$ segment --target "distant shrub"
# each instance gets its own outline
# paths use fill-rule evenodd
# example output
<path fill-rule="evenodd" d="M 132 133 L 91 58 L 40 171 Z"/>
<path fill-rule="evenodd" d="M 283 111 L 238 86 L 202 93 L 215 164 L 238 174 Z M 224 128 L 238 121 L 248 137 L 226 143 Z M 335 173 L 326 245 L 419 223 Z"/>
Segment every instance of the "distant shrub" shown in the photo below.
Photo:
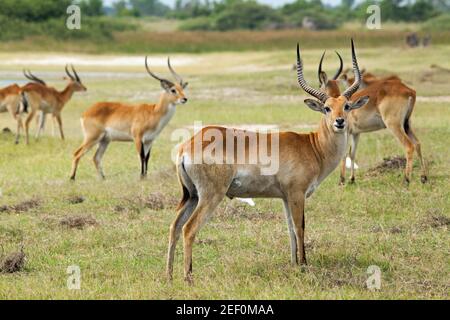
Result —
<path fill-rule="evenodd" d="M 244 2 L 237 2 L 226 7 L 226 9 L 219 13 L 215 19 L 215 26 L 218 30 L 223 31 L 237 29 L 248 29 L 253 30 L 258 29 L 262 29 L 270 24 L 277 23 L 281 23 L 283 19 L 279 12 L 268 6 L 259 4 L 255 1 L 248 1 Z"/>
<path fill-rule="evenodd" d="M 211 18 L 205 17 L 198 17 L 200 18 L 196 18 L 184 21 L 179 27 L 180 30 L 187 31 L 204 31 L 213 30 L 215 29 L 214 24 L 214 23 Z"/>
<path fill-rule="evenodd" d="M 310 20 L 315 26 L 317 30 L 325 30 L 336 29 L 341 25 L 341 21 L 336 17 L 330 14 L 312 10 L 305 10 L 289 15 L 288 19 L 289 23 L 293 24 L 299 27 L 302 27 L 304 19 Z"/>
<path fill-rule="evenodd" d="M 59 40 L 84 39 L 91 39 L 97 41 L 107 39 L 112 39 L 114 32 L 128 31 L 137 29 L 136 25 L 119 20 L 114 20 L 108 17 L 95 18 L 91 17 L 82 17 L 81 30 L 69 30 L 66 26 L 65 19 L 57 18 L 53 18 L 46 21 L 38 22 L 26 22 L 22 20 L 8 18 L 4 16 L 0 16 L 0 24 L 2 27 L 0 34 L 0 40 L 20 40 L 30 36 L 43 35 Z"/>
<path fill-rule="evenodd" d="M 450 14 L 444 14 L 431 19 L 424 23 L 423 27 L 421 28 L 425 31 L 450 31 Z"/>

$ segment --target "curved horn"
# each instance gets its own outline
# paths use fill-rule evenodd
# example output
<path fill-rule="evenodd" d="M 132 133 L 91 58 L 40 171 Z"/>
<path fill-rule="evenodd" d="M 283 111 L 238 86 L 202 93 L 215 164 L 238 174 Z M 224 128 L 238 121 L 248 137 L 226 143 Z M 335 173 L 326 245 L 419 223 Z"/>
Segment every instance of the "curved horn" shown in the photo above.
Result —
<path fill-rule="evenodd" d="M 297 75 L 298 83 L 303 90 L 309 94 L 323 102 L 325 102 L 329 97 L 327 94 L 313 88 L 309 86 L 306 82 L 304 78 L 302 61 L 300 55 L 299 45 L 297 42 Z"/>
<path fill-rule="evenodd" d="M 71 80 L 75 80 L 73 76 L 73 75 L 70 74 L 68 67 L 68 66 L 66 63 L 65 70 L 66 74 L 68 75 Z"/>
<path fill-rule="evenodd" d="M 41 84 L 45 86 L 46 86 L 46 83 L 41 79 L 32 74 L 30 70 L 29 69 L 27 70 L 24 69 L 23 72 L 26 78 L 30 80 Z M 28 74 L 25 72 L 28 71 Z"/>
<path fill-rule="evenodd" d="M 353 70 L 355 79 L 353 83 L 342 95 L 348 99 L 358 90 L 361 83 L 362 77 L 359 68 L 356 56 L 353 38 L 351 41 L 352 49 L 352 58 Z"/>
<path fill-rule="evenodd" d="M 146 56 L 145 59 L 145 65 L 146 69 L 150 76 L 151 76 L 157 80 L 160 81 L 164 81 L 164 79 L 162 79 L 157 76 L 149 69 L 147 59 L 148 61 L 148 56 Z"/>
<path fill-rule="evenodd" d="M 321 57 L 318 69 L 318 77 L 320 85 L 322 85 L 321 75 L 322 71 L 322 66 L 323 62 L 326 52 L 327 51 L 324 51 Z"/>
<path fill-rule="evenodd" d="M 170 57 L 168 57 L 168 67 L 170 71 L 173 76 L 179 83 L 181 85 L 183 84 L 183 80 L 182 80 L 181 76 L 180 76 L 175 72 L 171 66 L 170 61 Z"/>
<path fill-rule="evenodd" d="M 79 82 L 81 82 L 81 81 L 73 65 L 74 64 L 71 64 L 71 68 L 76 80 Z"/>
<path fill-rule="evenodd" d="M 338 70 L 335 75 L 334 74 L 333 80 L 337 80 L 341 73 L 342 73 L 343 67 L 343 60 L 340 54 L 336 51 L 335 52 L 337 55 L 340 61 L 340 66 Z"/>

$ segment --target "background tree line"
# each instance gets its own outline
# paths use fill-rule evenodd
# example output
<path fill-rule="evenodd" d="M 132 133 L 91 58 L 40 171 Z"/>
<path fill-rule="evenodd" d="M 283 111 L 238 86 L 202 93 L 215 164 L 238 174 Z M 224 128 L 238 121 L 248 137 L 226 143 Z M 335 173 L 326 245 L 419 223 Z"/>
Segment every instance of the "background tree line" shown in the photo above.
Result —
<path fill-rule="evenodd" d="M 325 5 L 321 0 L 296 0 L 279 8 L 275 8 L 259 3 L 255 0 L 176 0 L 174 8 L 170 8 L 159 0 L 118 0 L 110 7 L 106 6 L 102 0 L 0 0 L 0 24 L 2 29 L 0 39 L 5 40 L 20 39 L 30 35 L 44 35 L 62 39 L 81 38 L 110 39 L 115 31 L 133 30 L 139 27 L 136 23 L 131 23 L 127 17 L 145 18 L 154 16 L 181 20 L 180 30 L 214 30 L 223 31 L 237 29 L 257 30 L 268 29 L 310 28 L 315 29 L 335 29 L 344 23 L 353 21 L 363 23 L 368 17 L 366 10 L 369 5 L 376 3 L 381 7 L 382 21 L 405 22 L 420 22 L 429 21 L 426 28 L 450 30 L 450 0 L 366 0 L 362 2 L 351 0 L 342 0 L 338 6 Z M 65 27 L 66 9 L 71 4 L 80 5 L 83 16 L 83 28 L 77 32 L 72 32 Z"/>

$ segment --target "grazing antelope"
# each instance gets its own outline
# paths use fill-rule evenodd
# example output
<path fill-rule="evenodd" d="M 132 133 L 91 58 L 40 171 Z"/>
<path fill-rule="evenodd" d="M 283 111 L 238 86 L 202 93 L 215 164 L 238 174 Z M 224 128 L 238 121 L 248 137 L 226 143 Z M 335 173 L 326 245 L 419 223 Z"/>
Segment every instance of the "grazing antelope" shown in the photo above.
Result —
<path fill-rule="evenodd" d="M 404 85 L 396 75 L 390 78 L 386 78 L 374 81 L 365 88 L 359 90 L 350 97 L 350 100 L 354 101 L 359 99 L 364 96 L 369 97 L 369 101 L 366 107 L 355 111 L 349 114 L 349 140 L 350 144 L 349 155 L 351 162 L 351 172 L 350 181 L 352 184 L 355 180 L 355 157 L 360 135 L 362 133 L 375 131 L 388 128 L 404 147 L 407 161 L 404 178 L 407 185 L 411 179 L 413 155 L 415 149 L 421 164 L 421 183 L 427 182 L 427 168 L 421 152 L 421 145 L 411 126 L 411 116 L 415 105 L 416 97 L 416 91 Z M 332 97 L 337 97 L 340 95 L 339 84 L 336 79 L 329 80 L 325 72 L 322 71 L 319 65 L 319 76 L 321 84 L 321 90 Z M 344 156 L 341 168 L 340 184 L 345 184 L 345 179 L 346 165 Z M 353 80 L 349 83 L 353 84 Z"/>
<path fill-rule="evenodd" d="M 27 112 L 26 104 L 21 108 L 22 97 L 21 96 L 21 88 L 16 84 L 12 84 L 0 90 L 0 113 L 9 112 L 10 114 L 17 123 L 17 128 L 15 142 L 17 144 L 19 143 L 20 129 L 23 128 L 23 124 L 21 116 L 21 112 Z"/>
<path fill-rule="evenodd" d="M 41 110 L 40 122 L 36 137 L 38 139 L 45 125 L 46 114 L 52 114 L 58 123 L 61 139 L 64 140 L 64 133 L 63 131 L 61 114 L 62 110 L 66 104 L 71 98 L 74 92 L 83 92 L 87 90 L 85 86 L 82 83 L 75 69 L 72 64 L 71 69 L 72 67 L 73 76 L 69 71 L 67 66 L 65 67 L 65 71 L 68 77 L 69 82 L 64 90 L 59 91 L 42 83 L 29 83 L 22 88 L 23 94 L 26 101 L 30 108 L 30 113 L 25 121 L 26 141 L 27 145 L 29 142 L 29 124 L 37 112 Z"/>
<path fill-rule="evenodd" d="M 167 276 L 172 279 L 174 255 L 177 242 L 182 231 L 184 239 L 184 275 L 186 281 L 192 282 L 192 248 L 196 234 L 224 197 L 247 197 L 281 198 L 284 203 L 291 244 L 291 261 L 295 264 L 306 264 L 304 241 L 304 231 L 305 227 L 304 212 L 305 198 L 309 197 L 324 179 L 336 168 L 346 152 L 348 132 L 348 117 L 352 110 L 363 107 L 369 98 L 363 96 L 353 103 L 349 101 L 350 96 L 359 88 L 361 77 L 352 39 L 352 58 L 356 82 L 338 97 L 331 97 L 320 91 L 309 86 L 304 79 L 302 62 L 297 44 L 297 67 L 298 83 L 303 90 L 317 99 L 306 99 L 305 104 L 310 108 L 323 114 L 318 131 L 307 134 L 301 134 L 293 132 L 269 133 L 250 133 L 255 136 L 254 145 L 246 143 L 239 148 L 238 136 L 246 136 L 250 132 L 241 130 L 214 126 L 206 127 L 179 147 L 177 162 L 177 173 L 184 194 L 178 207 L 177 216 L 170 228 L 167 263 Z M 277 172 L 263 175 L 264 165 L 261 154 L 262 150 L 276 157 L 279 165 Z M 235 149 L 237 156 L 246 159 L 241 164 L 231 160 L 236 160 Z M 211 154 L 215 145 L 218 146 L 214 158 Z M 257 157 L 257 161 L 249 162 L 248 158 Z M 279 142 L 274 145 L 273 140 Z M 215 138 L 212 142 L 211 135 Z"/>
<path fill-rule="evenodd" d="M 71 179 L 75 180 L 78 164 L 82 156 L 98 143 L 99 145 L 94 157 L 94 163 L 101 179 L 105 178 L 101 163 L 102 158 L 108 146 L 111 141 L 134 141 L 137 151 L 140 155 L 141 167 L 141 178 L 147 175 L 148 164 L 153 143 L 158 136 L 173 116 L 175 112 L 177 104 L 185 104 L 187 101 L 184 90 L 188 84 L 174 71 L 168 58 L 168 67 L 177 82 L 175 83 L 157 76 L 149 69 L 146 56 L 145 61 L 145 66 L 147 71 L 151 77 L 159 81 L 163 91 L 160 96 L 158 104 L 141 104 L 135 105 L 116 102 L 101 102 L 94 105 L 84 112 L 82 116 L 81 122 L 84 135 L 84 140 L 81 146 L 75 152 L 72 166 Z"/>

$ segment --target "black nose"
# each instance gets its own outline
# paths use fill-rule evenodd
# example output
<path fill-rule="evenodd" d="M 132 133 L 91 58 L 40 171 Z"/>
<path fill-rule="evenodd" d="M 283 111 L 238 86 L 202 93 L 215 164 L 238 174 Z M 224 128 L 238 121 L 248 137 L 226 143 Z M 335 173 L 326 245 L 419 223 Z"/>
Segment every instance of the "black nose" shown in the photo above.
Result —
<path fill-rule="evenodd" d="M 337 124 L 340 125 L 344 124 L 344 121 L 346 121 L 342 118 L 337 118 L 336 121 Z"/>
<path fill-rule="evenodd" d="M 185 103 L 189 100 L 187 98 L 183 98 L 182 101 L 184 103 Z"/>

